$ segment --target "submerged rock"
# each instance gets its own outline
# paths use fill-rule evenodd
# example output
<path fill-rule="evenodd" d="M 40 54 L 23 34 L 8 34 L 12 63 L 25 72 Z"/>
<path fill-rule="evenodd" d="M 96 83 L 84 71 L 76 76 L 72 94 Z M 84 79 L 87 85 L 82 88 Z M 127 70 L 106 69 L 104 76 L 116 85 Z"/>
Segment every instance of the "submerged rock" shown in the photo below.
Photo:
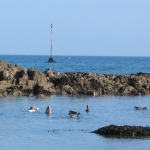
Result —
<path fill-rule="evenodd" d="M 98 129 L 94 131 L 91 132 L 94 133 L 101 135 L 108 136 L 122 136 L 120 137 L 126 136 L 124 137 L 128 136 L 131 137 L 140 136 L 145 137 L 150 136 L 150 128 L 149 126 L 145 127 L 139 126 L 132 126 L 126 125 L 122 126 L 112 125 L 108 125 L 110 126 L 106 126 Z"/>

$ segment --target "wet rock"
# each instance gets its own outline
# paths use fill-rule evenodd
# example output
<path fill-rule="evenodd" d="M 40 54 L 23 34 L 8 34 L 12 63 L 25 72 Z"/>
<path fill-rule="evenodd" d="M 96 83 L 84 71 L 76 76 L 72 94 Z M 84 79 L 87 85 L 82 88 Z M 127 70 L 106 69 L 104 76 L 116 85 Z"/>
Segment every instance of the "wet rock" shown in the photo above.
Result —
<path fill-rule="evenodd" d="M 2 94 L 3 97 L 6 97 L 7 95 L 7 91 L 3 91 Z"/>
<path fill-rule="evenodd" d="M 4 70 L 3 69 L 8 67 L 8 65 L 5 61 L 1 60 L 0 61 L 0 70 Z"/>
<path fill-rule="evenodd" d="M 149 126 L 145 127 L 139 126 L 132 126 L 126 125 L 122 126 L 112 125 L 108 125 L 110 126 L 106 126 L 98 129 L 94 131 L 91 132 L 94 133 L 101 135 L 108 136 L 128 136 L 132 137 L 139 136 L 150 136 L 150 128 Z"/>
<path fill-rule="evenodd" d="M 61 95 L 67 95 L 67 92 L 62 90 L 61 93 Z"/>
<path fill-rule="evenodd" d="M 21 92 L 24 93 L 28 93 L 29 90 L 33 92 L 34 95 L 45 94 L 43 95 L 60 94 L 66 95 L 67 94 L 71 94 L 78 95 L 76 94 L 89 95 L 98 95 L 96 96 L 103 95 L 141 95 L 150 94 L 150 74 L 144 73 L 140 73 L 128 75 L 100 74 L 94 74 L 83 72 L 69 72 L 62 74 L 58 72 L 53 72 L 51 68 L 50 68 L 43 72 L 38 70 L 36 70 L 33 68 L 27 70 L 24 68 L 20 66 L 8 64 L 5 62 L 0 60 L 0 90 L 7 91 L 8 94 L 18 95 L 17 93 Z"/>
<path fill-rule="evenodd" d="M 22 92 L 16 89 L 14 89 L 13 94 L 13 96 L 22 96 Z"/>
<path fill-rule="evenodd" d="M 28 75 L 28 79 L 31 80 L 32 80 L 36 83 L 43 81 L 45 81 L 46 83 L 47 79 L 44 73 L 38 70 L 36 70 L 32 68 L 27 71 Z"/>
<path fill-rule="evenodd" d="M 38 83 L 34 86 L 33 90 L 33 94 L 46 94 L 44 95 L 52 94 L 51 91 L 53 90 L 51 90 L 53 87 L 53 83 L 45 82 L 43 81 Z"/>
<path fill-rule="evenodd" d="M 22 77 L 20 78 L 19 79 L 19 83 L 18 84 L 22 85 L 26 85 L 27 83 L 27 78 Z"/>
<path fill-rule="evenodd" d="M 39 94 L 38 93 L 37 98 L 45 98 L 45 95 L 43 94 Z"/>
<path fill-rule="evenodd" d="M 53 72 L 51 68 L 48 68 L 45 72 L 44 70 L 44 74 L 48 77 L 54 76 Z"/>
<path fill-rule="evenodd" d="M 35 84 L 36 83 L 32 80 L 27 80 L 27 85 L 28 89 L 33 89 L 33 88 Z"/>

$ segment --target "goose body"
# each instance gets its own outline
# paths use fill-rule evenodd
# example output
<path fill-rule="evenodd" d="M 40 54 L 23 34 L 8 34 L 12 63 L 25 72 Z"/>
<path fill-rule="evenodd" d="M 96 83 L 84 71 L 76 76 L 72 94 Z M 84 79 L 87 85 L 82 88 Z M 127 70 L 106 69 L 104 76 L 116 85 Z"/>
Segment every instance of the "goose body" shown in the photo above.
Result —
<path fill-rule="evenodd" d="M 46 109 L 46 114 L 51 114 L 52 112 L 51 107 L 49 105 Z"/>
<path fill-rule="evenodd" d="M 76 113 L 78 114 L 68 114 L 68 117 L 71 118 L 79 118 L 80 117 L 80 113 Z"/>
<path fill-rule="evenodd" d="M 37 106 L 32 106 L 27 110 L 30 112 L 34 112 L 38 110 L 40 108 Z"/>
<path fill-rule="evenodd" d="M 69 113 L 70 114 L 77 114 L 77 112 L 75 111 L 70 110 Z"/>
<path fill-rule="evenodd" d="M 30 109 L 27 111 L 31 112 L 35 112 L 37 110 L 33 109 Z"/>
<path fill-rule="evenodd" d="M 141 107 L 135 106 L 135 109 L 138 110 L 147 110 L 147 107 Z"/>
<path fill-rule="evenodd" d="M 87 112 L 91 112 L 91 110 L 88 106 L 87 104 L 87 107 L 85 111 Z"/>
<path fill-rule="evenodd" d="M 68 116 L 70 118 L 79 118 L 80 114 L 80 112 L 78 112 L 70 110 Z"/>

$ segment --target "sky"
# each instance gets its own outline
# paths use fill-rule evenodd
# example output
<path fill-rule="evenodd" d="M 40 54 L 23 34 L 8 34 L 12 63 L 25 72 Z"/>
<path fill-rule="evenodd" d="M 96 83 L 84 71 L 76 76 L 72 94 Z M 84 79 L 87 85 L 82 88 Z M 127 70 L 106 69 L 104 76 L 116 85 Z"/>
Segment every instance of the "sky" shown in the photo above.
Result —
<path fill-rule="evenodd" d="M 52 55 L 75 56 L 150 56 L 150 0 L 0 0 L 0 55 L 50 55 L 51 39 L 51 23 L 53 24 L 52 33 Z"/>

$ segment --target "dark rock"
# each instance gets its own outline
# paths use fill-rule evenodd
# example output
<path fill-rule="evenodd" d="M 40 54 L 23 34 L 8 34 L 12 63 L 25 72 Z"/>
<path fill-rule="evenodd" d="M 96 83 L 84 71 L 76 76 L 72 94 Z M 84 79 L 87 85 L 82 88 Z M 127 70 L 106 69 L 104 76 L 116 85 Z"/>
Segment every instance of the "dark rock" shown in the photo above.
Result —
<path fill-rule="evenodd" d="M 44 73 L 38 70 L 36 70 L 32 68 L 33 69 L 30 69 L 27 71 L 28 75 L 28 79 L 31 80 L 32 80 L 36 83 L 43 81 L 45 81 L 46 83 L 47 79 Z"/>
<path fill-rule="evenodd" d="M 141 95 L 150 94 L 150 74 L 140 72 L 136 74 L 126 75 L 103 74 L 94 74 L 83 72 L 67 72 L 63 74 L 62 74 L 58 72 L 53 72 L 50 68 L 43 72 L 36 70 L 32 68 L 28 70 L 20 66 L 8 64 L 5 62 L 1 60 L 0 63 L 0 90 L 3 91 L 7 91 L 8 94 L 18 95 L 18 93 L 21 94 L 20 92 L 24 93 L 28 93 L 28 91 L 33 91 L 31 92 L 35 95 L 43 94 L 45 95 L 58 94 L 64 94 L 62 95 L 70 94 L 79 95 L 77 94 L 86 95 Z"/>
<path fill-rule="evenodd" d="M 110 126 L 106 126 L 98 129 L 94 131 L 91 132 L 94 133 L 101 135 L 108 136 L 122 136 L 120 137 L 126 136 L 124 137 L 128 136 L 132 137 L 139 136 L 143 136 L 145 137 L 150 136 L 150 128 L 149 126 L 145 127 L 139 126 L 132 126 L 126 125 L 122 126 L 112 125 L 108 125 Z"/>
<path fill-rule="evenodd" d="M 51 83 L 42 81 L 42 82 L 37 83 L 34 87 L 33 90 L 33 94 L 43 94 L 48 95 L 53 94 L 51 92 L 53 91 L 51 89 L 53 88 L 53 84 Z"/>

